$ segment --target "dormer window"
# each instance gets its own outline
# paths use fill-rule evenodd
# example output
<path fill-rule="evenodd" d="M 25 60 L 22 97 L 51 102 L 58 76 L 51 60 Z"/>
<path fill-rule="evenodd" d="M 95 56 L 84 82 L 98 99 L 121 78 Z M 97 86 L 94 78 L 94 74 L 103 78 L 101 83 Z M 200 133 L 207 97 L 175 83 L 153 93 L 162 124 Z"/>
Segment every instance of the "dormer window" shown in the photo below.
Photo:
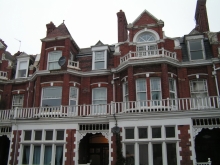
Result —
<path fill-rule="evenodd" d="M 27 73 L 28 65 L 27 66 L 28 62 L 29 61 L 19 61 L 18 64 L 18 68 L 17 72 L 18 70 L 17 77 L 18 78 L 23 77 L 27 77 Z"/>
<path fill-rule="evenodd" d="M 51 51 L 53 52 L 49 52 L 48 55 L 48 70 L 54 70 L 61 69 L 60 65 L 58 63 L 59 60 L 62 55 L 62 51 Z"/>
<path fill-rule="evenodd" d="M 95 52 L 94 67 L 95 71 L 97 69 L 105 69 L 105 58 L 104 51 L 99 51 Z"/>
<path fill-rule="evenodd" d="M 93 54 L 92 55 L 92 62 L 93 62 L 92 66 L 92 70 L 108 69 L 107 68 L 107 54 L 108 46 L 102 45 L 103 46 L 98 46 L 92 47 Z"/>
<path fill-rule="evenodd" d="M 31 57 L 24 52 L 22 53 L 18 56 L 17 57 L 17 62 L 16 73 L 15 78 L 24 78 L 28 77 L 28 75 L 29 61 L 30 61 L 32 57 Z"/>
<path fill-rule="evenodd" d="M 188 51 L 189 59 L 193 61 L 194 60 L 198 60 L 205 59 L 205 52 L 203 40 L 204 36 L 202 35 L 195 35 L 197 36 L 193 35 L 195 36 L 186 36 L 186 38 L 185 38 L 187 42 Z"/>
<path fill-rule="evenodd" d="M 188 41 L 190 55 L 190 59 L 193 60 L 204 59 L 204 53 L 203 44 L 203 40 L 199 39 L 200 40 L 192 40 Z"/>

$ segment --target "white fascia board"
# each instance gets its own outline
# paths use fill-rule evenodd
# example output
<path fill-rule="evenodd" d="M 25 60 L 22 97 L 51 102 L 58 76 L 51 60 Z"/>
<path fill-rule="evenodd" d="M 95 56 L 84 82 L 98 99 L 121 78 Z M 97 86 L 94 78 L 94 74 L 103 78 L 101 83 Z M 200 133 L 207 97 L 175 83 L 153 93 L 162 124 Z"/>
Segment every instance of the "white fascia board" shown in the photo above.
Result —
<path fill-rule="evenodd" d="M 93 51 L 97 51 L 108 50 L 108 46 L 105 45 L 103 46 L 92 47 L 91 49 Z"/>
<path fill-rule="evenodd" d="M 202 35 L 195 35 L 191 36 L 185 36 L 185 40 L 190 40 L 199 39 L 203 39 L 205 37 Z"/>

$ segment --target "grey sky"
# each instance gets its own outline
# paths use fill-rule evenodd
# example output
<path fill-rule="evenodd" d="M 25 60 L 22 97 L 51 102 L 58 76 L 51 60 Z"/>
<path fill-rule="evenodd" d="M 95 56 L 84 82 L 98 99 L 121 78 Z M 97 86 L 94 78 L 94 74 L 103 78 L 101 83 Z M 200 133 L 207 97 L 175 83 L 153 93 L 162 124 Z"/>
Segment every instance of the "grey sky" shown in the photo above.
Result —
<path fill-rule="evenodd" d="M 46 34 L 46 27 L 45 25 L 51 21 L 57 26 L 61 24 L 65 19 L 65 23 L 72 36 L 80 48 L 89 47 L 95 44 L 99 39 L 105 44 L 112 44 L 117 43 L 117 18 L 116 13 L 121 9 L 125 12 L 128 23 L 131 23 L 146 9 L 157 18 L 163 20 L 165 24 L 163 29 L 167 37 L 178 37 L 189 33 L 195 26 L 194 16 L 197 0 L 113 0 L 109 1 L 105 0 L 30 0 L 0 0 L 0 37 L 8 46 L 7 50 L 13 54 L 17 52 L 19 48 L 19 43 L 16 39 L 21 40 L 21 46 L 20 51 L 23 51 L 29 54 L 38 54 L 41 50 L 41 43 L 40 39 L 44 38 Z M 220 13 L 219 6 L 220 8 L 220 0 L 207 0 L 207 7 L 210 31 L 216 32 L 220 30 L 220 21 L 219 17 Z"/>

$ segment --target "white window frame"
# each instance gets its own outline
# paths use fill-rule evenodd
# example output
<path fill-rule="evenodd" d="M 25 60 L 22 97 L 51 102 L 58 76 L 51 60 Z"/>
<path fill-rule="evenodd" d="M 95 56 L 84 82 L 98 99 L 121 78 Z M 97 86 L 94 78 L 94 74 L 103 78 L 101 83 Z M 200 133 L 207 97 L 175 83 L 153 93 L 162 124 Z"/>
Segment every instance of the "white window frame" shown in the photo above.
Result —
<path fill-rule="evenodd" d="M 203 60 L 204 60 L 206 56 L 205 53 L 204 41 L 202 40 L 204 40 L 204 36 L 202 35 L 197 35 L 195 36 L 187 36 L 185 37 L 187 45 L 189 58 L 190 61 Z M 197 41 L 200 40 L 201 42 L 201 46 L 202 50 L 201 48 L 200 52 L 201 50 L 203 55 L 201 56 L 204 58 L 192 60 L 191 57 L 190 42 L 191 41 Z M 195 49 L 194 51 L 196 51 Z"/>
<path fill-rule="evenodd" d="M 18 59 L 17 61 L 16 76 L 14 77 L 19 78 L 27 78 L 28 74 L 29 59 Z M 21 63 L 24 63 L 22 62 L 26 62 L 25 66 L 26 64 L 25 68 L 27 69 L 20 69 Z M 22 76 L 18 76 L 20 75 L 19 71 L 21 70 L 25 70 L 25 74 Z"/>
<path fill-rule="evenodd" d="M 95 114 L 105 114 L 107 111 L 107 88 L 105 87 L 101 87 L 99 88 L 93 88 L 92 91 L 92 113 Z M 104 90 L 105 92 L 105 98 L 101 99 L 96 99 L 95 101 L 94 94 L 95 96 L 95 92 L 99 91 L 97 90 Z M 93 103 L 96 101 L 105 101 L 105 103 L 103 104 L 97 104 Z"/>
<path fill-rule="evenodd" d="M 53 56 L 54 54 L 58 54 L 61 56 L 58 58 L 62 57 L 62 51 L 58 51 L 60 50 L 56 51 L 52 51 L 48 53 L 47 64 L 47 70 L 57 70 L 61 69 L 61 67 L 58 63 L 59 59 L 54 60 L 50 60 L 50 56 Z M 48 69 L 50 68 L 50 64 L 53 63 L 57 64 L 57 67 L 52 69 Z"/>
<path fill-rule="evenodd" d="M 13 95 L 12 103 L 12 107 L 13 109 L 17 107 L 18 108 L 22 108 L 24 103 L 24 94 L 15 94 L 17 95 Z"/>
<path fill-rule="evenodd" d="M 129 93 L 128 82 L 124 82 L 123 85 L 123 102 L 129 102 Z M 127 90 L 127 94 L 126 92 Z"/>
<path fill-rule="evenodd" d="M 62 87 L 60 86 L 55 86 L 53 87 L 46 87 L 42 88 L 41 101 L 41 105 L 42 107 L 43 100 L 59 99 L 61 100 L 61 105 L 62 103 Z M 61 89 L 61 96 L 59 97 L 53 96 L 55 97 L 44 97 L 45 88 L 46 89 L 57 89 L 55 88 L 60 89 Z"/>
<path fill-rule="evenodd" d="M 147 89 L 146 78 L 138 78 L 140 79 L 136 79 L 136 101 L 138 101 L 138 106 L 146 106 L 147 104 Z M 142 90 L 138 91 L 138 81 L 144 81 L 145 83 L 144 82 L 145 86 L 145 91 L 140 91 Z M 145 94 L 146 99 L 144 100 L 142 100 L 138 99 L 138 95 L 142 93 L 146 93 Z"/>
<path fill-rule="evenodd" d="M 78 88 L 76 87 L 70 87 L 69 96 L 69 105 L 72 105 L 70 104 L 72 99 L 74 101 L 77 103 L 74 105 L 78 105 Z M 71 90 L 75 90 L 76 94 L 76 97 L 72 97 L 71 94 Z"/>
<path fill-rule="evenodd" d="M 161 82 L 161 78 L 157 77 L 153 78 L 150 78 L 150 91 L 152 103 L 153 106 L 158 106 L 162 105 L 162 93 Z M 159 89 L 155 89 L 157 90 L 152 89 L 152 81 L 155 80 L 159 80 Z M 152 93 L 154 92 L 159 92 L 159 99 L 157 100 L 153 100 L 152 95 L 153 97 Z"/>
<path fill-rule="evenodd" d="M 176 105 L 178 104 L 177 99 L 177 95 L 176 80 L 174 78 L 170 78 L 168 79 L 169 83 L 169 98 L 171 99 L 170 102 L 170 106 L 172 106 L 175 110 L 178 106 Z M 171 83 L 173 84 L 173 88 L 175 89 L 172 90 L 170 85 L 170 81 L 173 81 Z M 174 96 L 174 98 L 171 98 L 171 94 L 175 95 Z"/>
<path fill-rule="evenodd" d="M 57 131 L 60 131 L 60 129 L 47 129 L 43 130 L 23 130 L 22 136 L 20 144 L 21 144 L 21 149 L 19 157 L 19 163 L 17 164 L 22 164 L 23 162 L 23 154 L 24 146 L 28 146 L 30 147 L 29 158 L 29 163 L 27 164 L 31 165 L 33 164 L 34 148 L 34 146 L 40 146 L 41 150 L 40 151 L 40 164 L 44 164 L 45 146 L 50 146 L 52 147 L 51 160 L 51 164 L 55 164 L 56 147 L 58 146 L 62 146 L 63 147 L 62 160 L 62 165 L 64 165 L 65 159 L 65 146 L 66 140 L 65 142 L 66 137 L 65 133 L 65 129 L 62 129 L 63 132 L 64 130 L 64 135 L 63 140 L 56 140 Z M 35 140 L 35 131 L 42 131 L 42 136 L 41 140 Z M 52 140 L 46 140 L 46 131 L 53 131 L 53 135 Z M 31 140 L 24 140 L 24 137 L 25 131 L 31 131 Z"/>
<path fill-rule="evenodd" d="M 108 46 L 99 46 L 101 47 L 97 46 L 99 47 L 92 47 L 92 53 L 93 51 L 92 56 L 92 70 L 98 70 L 107 69 L 107 60 Z M 96 52 L 103 52 L 104 56 L 104 60 L 100 60 L 103 61 L 104 61 L 104 67 L 102 68 L 96 69 L 95 64 L 97 62 L 99 62 L 95 60 Z"/>
<path fill-rule="evenodd" d="M 149 165 L 153 164 L 153 144 L 161 144 L 162 146 L 162 161 L 164 164 L 162 165 L 168 165 L 167 154 L 167 144 L 171 144 L 169 143 L 175 144 L 176 148 L 176 157 L 177 165 L 180 165 L 179 156 L 179 147 L 178 130 L 176 125 L 158 125 L 146 126 L 140 125 L 142 126 L 124 127 L 123 130 L 123 141 L 122 139 L 123 145 L 123 154 L 126 158 L 126 145 L 134 145 L 134 160 L 135 160 L 134 164 L 140 164 L 139 157 L 139 146 L 143 144 L 147 144 L 148 146 L 148 156 L 147 154 L 148 159 L 148 161 L 147 159 Z M 166 130 L 165 132 L 166 127 L 174 127 L 175 131 L 175 137 L 166 138 Z M 125 136 L 125 132 L 127 128 L 134 128 L 134 139 L 126 139 Z M 138 128 L 147 128 L 148 134 L 147 138 L 139 138 Z M 152 128 L 161 128 L 161 138 L 152 138 Z"/>

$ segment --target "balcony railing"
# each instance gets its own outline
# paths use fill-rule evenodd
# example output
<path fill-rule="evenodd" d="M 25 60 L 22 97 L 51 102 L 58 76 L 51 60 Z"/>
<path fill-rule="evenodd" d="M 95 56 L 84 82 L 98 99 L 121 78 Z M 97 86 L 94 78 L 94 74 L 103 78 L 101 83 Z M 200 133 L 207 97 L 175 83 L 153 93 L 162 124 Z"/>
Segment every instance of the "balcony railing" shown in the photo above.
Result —
<path fill-rule="evenodd" d="M 82 116 L 80 117 L 93 116 L 98 116 L 118 114 L 128 113 L 132 114 L 133 113 L 139 113 L 162 112 L 167 112 L 189 110 L 200 110 L 219 109 L 220 100 L 216 95 L 211 97 L 199 98 L 184 98 L 172 99 L 154 100 L 140 101 L 118 102 L 111 102 L 110 104 L 96 105 L 83 105 L 67 106 L 45 107 L 41 107 L 21 108 L 17 108 L 9 110 L 0 110 L 0 121 L 15 119 L 23 119 L 46 118 L 56 118 L 75 117 Z"/>
<path fill-rule="evenodd" d="M 8 80 L 6 79 L 8 79 L 7 76 L 7 72 L 1 71 L 0 72 L 0 79 Z"/>
<path fill-rule="evenodd" d="M 76 69 L 80 70 L 79 66 L 79 62 L 77 61 L 78 62 L 74 61 L 68 60 L 68 66 L 67 67 Z"/>
<path fill-rule="evenodd" d="M 161 49 L 151 50 L 143 51 L 131 52 L 131 51 L 127 54 L 124 56 L 120 58 L 120 63 L 122 63 L 129 60 L 130 59 L 141 59 L 146 58 L 161 57 L 165 57 L 177 60 L 176 56 L 176 52 L 171 52 L 163 48 Z"/>

